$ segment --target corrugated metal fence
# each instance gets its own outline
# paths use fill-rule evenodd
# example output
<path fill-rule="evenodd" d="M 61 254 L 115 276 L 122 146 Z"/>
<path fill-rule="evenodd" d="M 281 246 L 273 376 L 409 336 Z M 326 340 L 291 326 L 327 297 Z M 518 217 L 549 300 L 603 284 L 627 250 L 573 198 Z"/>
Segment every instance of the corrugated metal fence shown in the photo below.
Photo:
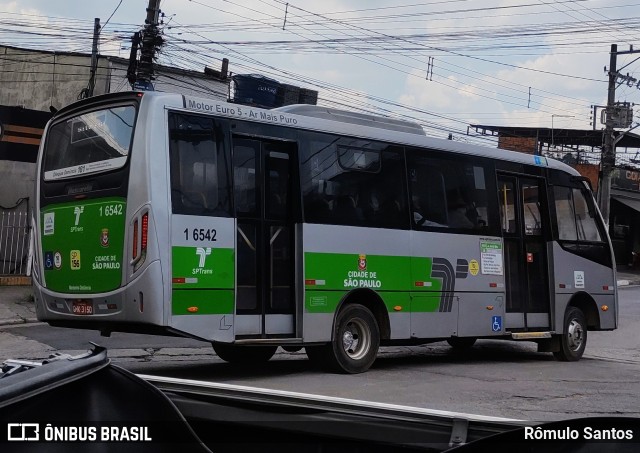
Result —
<path fill-rule="evenodd" d="M 29 219 L 29 198 L 22 198 L 12 207 L 6 207 L 0 206 L 0 275 L 22 276 L 26 275 L 30 275 L 30 263 L 31 226 Z"/>

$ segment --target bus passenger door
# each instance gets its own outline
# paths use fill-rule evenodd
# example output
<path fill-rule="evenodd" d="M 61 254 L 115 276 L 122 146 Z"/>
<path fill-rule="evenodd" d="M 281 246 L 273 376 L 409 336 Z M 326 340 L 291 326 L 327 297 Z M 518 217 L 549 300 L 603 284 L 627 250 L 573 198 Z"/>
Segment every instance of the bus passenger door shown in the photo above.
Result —
<path fill-rule="evenodd" d="M 292 187 L 295 151 L 295 143 L 252 139 L 235 136 L 233 150 L 234 186 L 235 211 L 237 220 L 236 235 L 236 314 L 235 331 L 236 339 L 292 337 L 295 331 L 294 276 L 294 229 L 292 199 Z"/>
<path fill-rule="evenodd" d="M 504 243 L 506 302 L 506 310 L 505 329 L 540 330 L 550 328 L 550 302 L 548 284 L 548 261 L 545 237 L 545 231 L 548 227 L 548 219 L 543 179 L 518 176 L 498 176 L 498 190 L 500 210 L 500 220 Z"/>

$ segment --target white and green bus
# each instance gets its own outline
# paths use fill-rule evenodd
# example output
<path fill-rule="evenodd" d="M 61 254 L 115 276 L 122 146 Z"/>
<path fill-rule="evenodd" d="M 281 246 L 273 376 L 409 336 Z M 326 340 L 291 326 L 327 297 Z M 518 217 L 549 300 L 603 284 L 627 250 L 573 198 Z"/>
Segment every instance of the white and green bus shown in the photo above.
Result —
<path fill-rule="evenodd" d="M 33 272 L 38 318 L 54 326 L 100 330 L 105 336 L 115 331 L 187 336 L 209 342 L 220 357 L 231 362 L 267 361 L 280 345 L 287 350 L 305 349 L 310 359 L 340 372 L 361 373 L 373 364 L 380 346 L 447 341 L 453 348 L 469 348 L 478 338 L 536 341 L 540 352 L 552 352 L 560 360 L 575 361 L 583 355 L 589 330 L 611 330 L 617 328 L 618 307 L 612 246 L 588 185 L 573 168 L 543 157 L 428 138 L 420 127 L 410 122 L 304 105 L 268 110 L 173 94 L 127 92 L 96 97 L 75 103 L 57 112 L 46 128 L 38 159 L 35 215 L 36 249 Z"/>

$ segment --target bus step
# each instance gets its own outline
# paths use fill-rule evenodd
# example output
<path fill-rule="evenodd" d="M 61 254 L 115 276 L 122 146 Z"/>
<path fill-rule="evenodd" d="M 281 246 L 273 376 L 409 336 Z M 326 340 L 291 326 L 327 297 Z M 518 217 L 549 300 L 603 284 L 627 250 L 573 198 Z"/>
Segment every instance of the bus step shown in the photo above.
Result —
<path fill-rule="evenodd" d="M 528 340 L 537 339 L 552 338 L 551 332 L 515 332 L 511 334 L 513 340 Z"/>
<path fill-rule="evenodd" d="M 260 338 L 256 339 L 248 339 L 236 340 L 233 344 L 240 345 L 270 345 L 293 344 L 301 344 L 303 340 L 302 338 L 267 338 L 265 339 Z"/>

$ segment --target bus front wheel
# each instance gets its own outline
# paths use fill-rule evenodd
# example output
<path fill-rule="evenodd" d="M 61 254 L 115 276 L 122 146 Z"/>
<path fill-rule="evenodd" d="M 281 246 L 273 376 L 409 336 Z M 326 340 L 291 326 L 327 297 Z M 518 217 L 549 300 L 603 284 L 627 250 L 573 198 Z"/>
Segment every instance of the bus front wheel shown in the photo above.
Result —
<path fill-rule="evenodd" d="M 582 311 L 576 307 L 569 307 L 566 312 L 563 329 L 563 333 L 559 336 L 560 344 L 560 350 L 553 353 L 556 359 L 562 361 L 578 361 L 582 356 L 586 347 L 587 337 L 587 328 L 586 319 Z"/>
<path fill-rule="evenodd" d="M 368 308 L 359 304 L 348 304 L 337 314 L 332 337 L 332 342 L 326 345 L 306 348 L 307 354 L 312 361 L 326 368 L 343 373 L 355 374 L 364 372 L 370 368 L 376 358 L 380 341 L 379 327 L 374 316 Z"/>
<path fill-rule="evenodd" d="M 216 354 L 223 360 L 230 363 L 249 365 L 255 363 L 262 363 L 268 361 L 276 352 L 277 346 L 261 346 L 257 347 L 249 346 L 241 346 L 223 343 L 213 343 L 213 348 Z"/>

